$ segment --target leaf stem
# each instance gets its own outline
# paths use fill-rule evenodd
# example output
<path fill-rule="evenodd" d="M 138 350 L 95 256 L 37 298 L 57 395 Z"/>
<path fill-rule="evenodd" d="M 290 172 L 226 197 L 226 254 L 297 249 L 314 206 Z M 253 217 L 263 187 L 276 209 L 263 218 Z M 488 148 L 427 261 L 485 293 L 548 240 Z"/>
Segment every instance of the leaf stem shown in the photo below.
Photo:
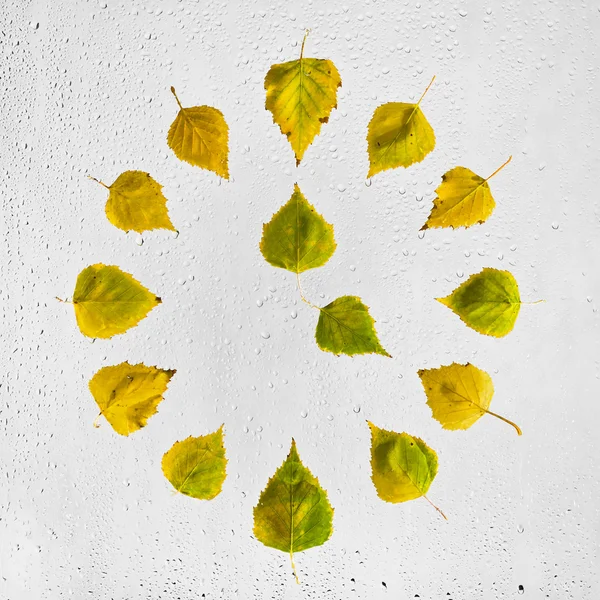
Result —
<path fill-rule="evenodd" d="M 72 302 L 67 300 L 63 300 L 63 299 L 56 296 L 55 299 L 62 303 L 66 303 L 71 304 Z"/>
<path fill-rule="evenodd" d="M 417 103 L 417 106 L 419 106 L 421 102 L 433 83 L 436 78 L 436 76 L 434 75 L 429 84 L 425 90 Z"/>
<path fill-rule="evenodd" d="M 423 495 L 423 496 L 432 507 L 441 514 L 443 518 L 447 521 L 448 521 L 448 519 L 441 509 L 431 502 L 427 496 L 425 495 Z"/>
<path fill-rule="evenodd" d="M 95 428 L 99 428 L 100 427 L 99 420 L 102 415 L 102 412 L 100 412 L 95 419 L 93 423 L 93 427 Z"/>
<path fill-rule="evenodd" d="M 512 158 L 512 154 L 506 161 L 489 176 L 487 177 L 485 181 L 487 181 L 493 177 L 499 172 L 507 165 L 511 162 Z"/>
<path fill-rule="evenodd" d="M 541 299 L 536 301 L 530 302 L 521 302 L 522 305 L 535 305 L 541 303 L 545 303 L 546 301 L 545 299 Z"/>
<path fill-rule="evenodd" d="M 520 437 L 522 435 L 522 431 L 518 425 L 506 418 L 502 416 L 491 411 L 487 410 L 484 409 L 486 413 L 495 417 L 514 427 L 517 432 L 517 433 Z"/>
<path fill-rule="evenodd" d="M 310 29 L 306 29 L 305 32 L 301 47 L 300 60 L 302 60 L 303 56 L 304 49 L 306 40 L 310 32 Z"/>
<path fill-rule="evenodd" d="M 107 189 L 110 190 L 110 187 L 106 185 L 106 184 L 92 176 L 88 175 L 87 176 L 88 178 L 98 183 Z"/>
<path fill-rule="evenodd" d="M 321 308 L 315 305 L 306 299 L 303 293 L 303 292 L 300 281 L 300 276 L 298 272 L 296 272 L 297 285 L 300 296 L 302 301 L 311 307 L 318 310 L 321 310 Z"/>
<path fill-rule="evenodd" d="M 173 86 L 172 87 L 171 85 L 170 90 L 174 96 L 178 104 L 180 109 L 183 110 L 183 106 L 181 104 L 179 99 Z"/>
<path fill-rule="evenodd" d="M 296 570 L 296 569 L 293 557 L 293 552 L 294 551 L 290 550 L 290 557 L 292 570 L 297 584 L 299 585 L 300 583 Z"/>

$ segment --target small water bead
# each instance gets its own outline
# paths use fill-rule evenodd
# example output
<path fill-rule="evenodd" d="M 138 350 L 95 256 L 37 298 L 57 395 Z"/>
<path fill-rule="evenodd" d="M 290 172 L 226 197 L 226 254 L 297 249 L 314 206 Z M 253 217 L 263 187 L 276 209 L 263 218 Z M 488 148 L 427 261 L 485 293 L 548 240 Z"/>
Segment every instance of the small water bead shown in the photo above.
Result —
<path fill-rule="evenodd" d="M 350 265 L 349 269 L 353 272 L 356 271 L 356 266 L 354 265 Z"/>
<path fill-rule="evenodd" d="M 271 337 L 269 332 L 264 331 L 260 334 L 263 339 L 269 339 Z"/>
<path fill-rule="evenodd" d="M 517 527 L 517 532 L 519 533 L 523 533 L 524 531 L 524 526 L 522 524 L 518 524 Z"/>
<path fill-rule="evenodd" d="M 143 237 L 141 236 L 137 236 L 135 240 L 135 241 L 138 246 L 142 246 L 144 242 Z"/>
<path fill-rule="evenodd" d="M 296 319 L 298 315 L 298 314 L 296 310 L 292 310 L 290 314 L 290 315 L 292 319 Z"/>
<path fill-rule="evenodd" d="M 300 412 L 300 416 L 303 418 L 307 418 L 308 414 L 308 412 L 307 410 L 303 410 Z"/>
<path fill-rule="evenodd" d="M 552 225 L 551 225 L 554 230 L 558 230 L 559 228 L 559 224 L 555 222 L 553 222 Z"/>
<path fill-rule="evenodd" d="M 357 405 L 353 407 L 353 412 L 357 414 L 360 413 L 361 409 L 361 407 Z"/>
<path fill-rule="evenodd" d="M 263 301 L 261 299 L 257 299 L 256 302 L 257 307 L 259 307 L 259 308 L 263 306 Z"/>

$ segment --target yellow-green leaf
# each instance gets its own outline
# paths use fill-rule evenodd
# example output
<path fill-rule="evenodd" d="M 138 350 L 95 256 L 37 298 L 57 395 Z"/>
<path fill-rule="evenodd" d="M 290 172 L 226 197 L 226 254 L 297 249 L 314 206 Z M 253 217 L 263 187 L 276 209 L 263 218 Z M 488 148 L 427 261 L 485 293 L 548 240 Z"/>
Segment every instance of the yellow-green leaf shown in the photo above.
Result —
<path fill-rule="evenodd" d="M 265 545 L 290 554 L 295 575 L 293 554 L 325 543 L 332 534 L 333 510 L 329 502 L 326 491 L 320 486 L 318 481 L 302 463 L 297 451 L 295 441 L 292 440 L 291 449 L 286 459 L 269 481 L 260 496 L 258 504 L 254 507 L 254 536 Z"/>
<path fill-rule="evenodd" d="M 155 229 L 164 229 L 175 231 L 167 210 L 166 199 L 162 192 L 162 186 L 147 173 L 140 171 L 126 171 L 117 178 L 112 185 L 107 186 L 103 183 L 99 182 L 109 190 L 109 195 L 105 209 L 108 220 L 116 227 L 127 232 L 131 230 L 140 233 Z"/>
<path fill-rule="evenodd" d="M 214 107 L 204 105 L 195 107 L 183 108 L 173 88 L 171 89 L 181 110 L 169 129 L 167 140 L 169 146 L 180 160 L 213 172 L 225 179 L 229 179 L 228 160 L 228 141 L 229 129 L 222 112 Z"/>
<path fill-rule="evenodd" d="M 513 426 L 520 436 L 522 432 L 515 423 L 488 410 L 495 390 L 489 374 L 469 363 L 464 365 L 455 363 L 450 365 L 432 369 L 420 370 L 418 373 L 427 396 L 427 403 L 431 409 L 433 416 L 445 429 L 452 430 L 469 429 L 483 414 L 489 414 L 498 418 Z"/>
<path fill-rule="evenodd" d="M 430 84 L 416 104 L 399 102 L 390 102 L 379 106 L 375 111 L 369 124 L 367 137 L 370 166 L 367 177 L 369 178 L 382 171 L 399 167 L 407 167 L 424 159 L 435 148 L 435 137 L 433 129 L 425 117 L 420 107 L 420 103 L 429 88 Z"/>
<path fill-rule="evenodd" d="M 498 337 L 502 337 L 508 334 L 513 328 L 519 312 L 521 303 L 517 282 L 510 272 L 491 268 L 484 268 L 481 272 L 473 275 L 456 289 L 448 296 L 437 300 L 455 312 L 467 326 L 483 334 Z"/>
<path fill-rule="evenodd" d="M 156 413 L 158 404 L 163 400 L 163 395 L 171 378 L 175 374 L 176 370 L 166 370 L 142 364 L 130 365 L 127 361 L 118 365 L 105 367 L 99 370 L 92 378 L 89 383 L 89 388 L 100 410 L 100 414 L 104 416 L 116 432 L 125 436 L 145 426 L 148 419 Z"/>
<path fill-rule="evenodd" d="M 263 235 L 260 245 L 261 252 L 266 260 L 273 266 L 286 269 L 295 273 L 299 273 L 324 265 L 334 253 L 336 246 L 332 225 L 326 222 L 321 215 L 317 213 L 312 205 L 308 203 L 296 183 L 293 193 L 289 201 L 274 215 L 269 223 L 263 225 Z"/>
<path fill-rule="evenodd" d="M 142 285 L 129 274 L 122 271 L 116 266 L 109 266 L 102 264 L 95 264 L 85 268 L 78 276 L 73 297 L 73 303 L 78 325 L 84 335 L 95 338 L 108 338 L 124 332 L 138 324 L 161 300 Z"/>
<path fill-rule="evenodd" d="M 502 166 L 486 179 L 484 179 L 466 167 L 455 167 L 442 176 L 442 183 L 436 190 L 437 196 L 427 222 L 423 225 L 422 229 L 450 227 L 454 228 L 463 227 L 467 228 L 477 223 L 483 223 L 493 212 L 495 205 L 488 182 L 488 180 L 503 168 L 513 158 L 511 157 Z"/>
<path fill-rule="evenodd" d="M 421 439 L 405 433 L 399 433 L 378 428 L 373 423 L 368 422 L 371 433 L 371 457 L 372 479 L 378 495 L 382 500 L 393 503 L 406 502 L 423 496 L 428 500 L 426 495 L 438 471 L 438 461 L 436 452 L 429 447 Z M 444 517 L 442 512 L 434 506 Z"/>
<path fill-rule="evenodd" d="M 295 154 L 297 166 L 302 159 L 306 150 L 320 130 L 322 123 L 326 123 L 332 110 L 337 107 L 337 88 L 341 86 L 341 78 L 333 62 L 329 60 L 303 57 L 304 42 L 303 41 L 300 59 L 280 64 L 273 64 L 265 77 L 266 102 L 265 107 L 273 114 L 273 120 L 287 137 Z"/>
<path fill-rule="evenodd" d="M 189 437 L 182 441 L 178 441 L 164 455 L 162 461 L 162 470 L 164 475 L 178 492 L 191 497 L 204 500 L 211 500 L 220 493 L 226 476 L 226 466 L 227 462 L 223 440 L 223 425 L 216 431 L 207 435 L 196 437 Z"/>
<path fill-rule="evenodd" d="M 344 354 L 348 355 L 367 354 L 374 353 L 390 357 L 388 353 L 380 344 L 374 326 L 375 321 L 370 315 L 367 307 L 357 296 L 342 296 L 321 309 L 316 331 L 316 340 L 321 350 L 331 352 L 337 355 Z"/>

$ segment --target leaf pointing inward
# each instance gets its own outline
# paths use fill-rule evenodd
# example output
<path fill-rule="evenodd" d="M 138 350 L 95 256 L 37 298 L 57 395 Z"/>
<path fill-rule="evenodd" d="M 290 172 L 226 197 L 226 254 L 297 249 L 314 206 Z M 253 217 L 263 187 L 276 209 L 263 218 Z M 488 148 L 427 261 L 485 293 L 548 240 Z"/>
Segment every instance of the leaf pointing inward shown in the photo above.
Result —
<path fill-rule="evenodd" d="M 175 230 L 169 217 L 166 205 L 166 199 L 162 193 L 162 186 L 147 173 L 140 171 L 126 171 L 117 178 L 112 185 L 108 186 L 95 178 L 89 177 L 109 189 L 109 195 L 105 209 L 108 220 L 116 227 L 127 232 L 131 230 L 140 233 L 155 229 Z"/>
<path fill-rule="evenodd" d="M 220 493 L 226 476 L 226 466 L 227 462 L 223 440 L 223 425 L 218 430 L 208 435 L 196 437 L 189 437 L 182 441 L 176 442 L 169 451 L 164 454 L 162 461 L 162 469 L 165 476 L 178 492 L 191 497 L 204 500 L 211 500 Z"/>
<path fill-rule="evenodd" d="M 158 404 L 162 401 L 169 382 L 176 371 L 159 369 L 155 367 L 142 364 L 130 365 L 127 361 L 118 365 L 105 367 L 99 370 L 92 378 L 89 383 L 89 388 L 100 410 L 100 414 L 104 416 L 116 432 L 125 436 L 145 426 L 148 419 L 156 413 Z"/>
<path fill-rule="evenodd" d="M 418 373 L 427 396 L 427 403 L 431 409 L 433 416 L 445 429 L 452 430 L 469 429 L 483 414 L 489 414 L 498 418 L 514 427 L 519 436 L 523 433 L 515 423 L 488 410 L 495 390 L 489 374 L 469 363 L 464 365 L 455 363 L 450 365 L 432 369 L 420 370 Z"/>
<path fill-rule="evenodd" d="M 320 131 L 322 123 L 326 123 L 332 110 L 337 107 L 337 88 L 341 86 L 341 78 L 333 62 L 329 60 L 302 57 L 306 39 L 305 35 L 299 60 L 272 65 L 265 78 L 266 101 L 265 108 L 273 113 L 273 120 L 280 128 L 282 133 L 287 136 L 296 157 L 296 165 L 300 163 L 306 150 Z"/>
<path fill-rule="evenodd" d="M 435 78 L 435 76 L 416 104 L 397 102 L 390 102 L 379 106 L 375 111 L 369 124 L 367 137 L 370 166 L 367 179 L 382 171 L 399 167 L 407 167 L 424 159 L 435 148 L 435 138 L 434 131 L 425 117 L 420 107 L 421 102 Z"/>
<path fill-rule="evenodd" d="M 380 344 L 374 326 L 375 321 L 370 315 L 367 307 L 357 296 L 342 296 L 321 309 L 316 331 L 316 342 L 322 350 L 338 354 L 354 355 L 374 353 L 389 357 L 391 356 Z"/>
<path fill-rule="evenodd" d="M 307 270 L 324 265 L 331 257 L 335 251 L 336 245 L 334 238 L 333 227 L 324 220 L 307 201 L 296 183 L 293 193 L 289 201 L 274 215 L 269 223 L 263 225 L 263 235 L 260 245 L 261 252 L 266 260 L 273 266 L 286 269 L 295 273 L 301 273 Z"/>
<path fill-rule="evenodd" d="M 442 176 L 442 183 L 436 190 L 437 196 L 434 200 L 434 205 L 427 221 L 421 229 L 451 227 L 469 227 L 477 223 L 482 223 L 492 214 L 495 204 L 488 182 L 491 178 L 510 162 L 511 157 L 486 180 L 465 167 L 455 167 Z"/>
<path fill-rule="evenodd" d="M 448 296 L 437 300 L 455 312 L 467 326 L 483 334 L 498 337 L 506 336 L 513 328 L 519 313 L 521 302 L 517 282 L 510 272 L 491 268 L 484 268 L 481 272 L 473 275 L 456 289 Z"/>
<path fill-rule="evenodd" d="M 138 324 L 161 300 L 142 285 L 129 274 L 122 271 L 117 267 L 98 263 L 85 268 L 78 276 L 73 297 L 73 303 L 78 325 L 84 335 L 95 338 L 109 338 L 114 335 L 121 334 Z"/>
<path fill-rule="evenodd" d="M 371 457 L 372 479 L 378 495 L 382 500 L 393 503 L 401 503 L 423 496 L 445 518 L 444 512 L 430 502 L 426 495 L 437 473 L 438 467 L 437 454 L 420 439 L 405 433 L 398 433 L 378 428 L 373 423 L 368 422 L 371 433 Z"/>
<path fill-rule="evenodd" d="M 293 572 L 298 582 L 295 568 L 293 554 L 325 543 L 332 534 L 333 510 L 329 502 L 326 491 L 320 486 L 318 481 L 302 463 L 297 451 L 295 441 L 292 440 L 291 449 L 286 459 L 269 481 L 260 496 L 259 501 L 254 510 L 254 536 L 265 545 L 290 554 Z"/>
<path fill-rule="evenodd" d="M 212 171 L 225 179 L 229 179 L 228 160 L 228 141 L 229 129 L 222 112 L 216 108 L 206 105 L 187 108 L 183 108 L 174 90 L 171 86 L 171 91 L 177 100 L 180 110 L 169 130 L 167 140 L 169 146 L 179 159 L 208 170 Z"/>

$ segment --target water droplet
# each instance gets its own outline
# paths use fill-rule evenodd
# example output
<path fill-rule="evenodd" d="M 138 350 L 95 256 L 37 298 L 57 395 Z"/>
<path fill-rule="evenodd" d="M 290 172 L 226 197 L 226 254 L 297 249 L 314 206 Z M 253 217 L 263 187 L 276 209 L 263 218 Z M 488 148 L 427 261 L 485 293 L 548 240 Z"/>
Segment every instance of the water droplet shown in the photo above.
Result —
<path fill-rule="evenodd" d="M 524 531 L 524 526 L 522 524 L 518 524 L 517 527 L 517 532 L 519 533 L 523 533 Z"/>
<path fill-rule="evenodd" d="M 296 319 L 298 314 L 296 310 L 292 310 L 290 314 L 290 315 L 292 319 Z"/>
<path fill-rule="evenodd" d="M 353 412 L 357 414 L 360 413 L 361 409 L 361 407 L 357 405 L 353 407 Z"/>
<path fill-rule="evenodd" d="M 551 225 L 554 230 L 558 230 L 559 228 L 559 224 L 555 222 L 553 222 L 552 225 Z"/>
<path fill-rule="evenodd" d="M 524 595 L 524 587 L 523 585 L 519 585 L 518 589 L 518 593 L 522 595 L 523 593 Z"/>
<path fill-rule="evenodd" d="M 302 410 L 300 414 L 300 415 L 302 418 L 306 418 L 308 415 L 308 411 L 306 410 Z"/>
<path fill-rule="evenodd" d="M 271 337 L 269 332 L 264 331 L 260 334 L 263 339 L 269 339 Z"/>

